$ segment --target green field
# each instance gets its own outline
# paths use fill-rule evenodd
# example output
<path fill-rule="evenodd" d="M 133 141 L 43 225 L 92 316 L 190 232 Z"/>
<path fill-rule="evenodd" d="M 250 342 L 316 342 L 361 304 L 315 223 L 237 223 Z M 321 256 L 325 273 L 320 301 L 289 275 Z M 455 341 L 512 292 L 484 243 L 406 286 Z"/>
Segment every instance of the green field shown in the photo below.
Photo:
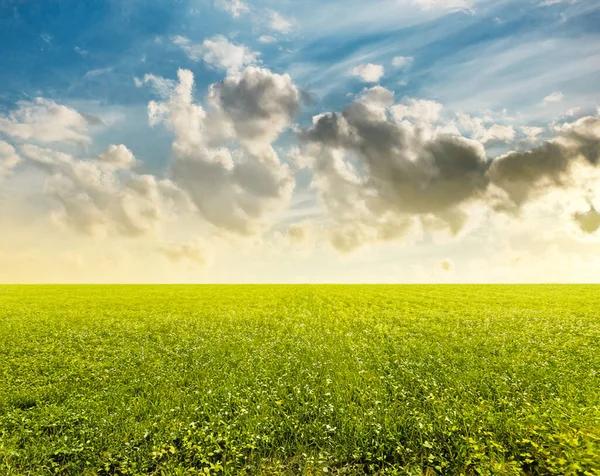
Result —
<path fill-rule="evenodd" d="M 600 474 L 600 286 L 6 286 L 0 287 L 0 475 L 85 474 L 413 474 Z"/>

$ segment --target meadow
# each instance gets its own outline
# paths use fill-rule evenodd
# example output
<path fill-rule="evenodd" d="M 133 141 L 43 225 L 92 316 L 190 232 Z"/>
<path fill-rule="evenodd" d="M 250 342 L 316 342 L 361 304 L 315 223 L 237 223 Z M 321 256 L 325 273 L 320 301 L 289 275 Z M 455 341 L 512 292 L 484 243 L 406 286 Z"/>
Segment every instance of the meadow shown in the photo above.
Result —
<path fill-rule="evenodd" d="M 142 475 L 253 474 L 532 475 L 540 474 L 600 475 L 600 286 L 0 286 L 0 475 Z"/>

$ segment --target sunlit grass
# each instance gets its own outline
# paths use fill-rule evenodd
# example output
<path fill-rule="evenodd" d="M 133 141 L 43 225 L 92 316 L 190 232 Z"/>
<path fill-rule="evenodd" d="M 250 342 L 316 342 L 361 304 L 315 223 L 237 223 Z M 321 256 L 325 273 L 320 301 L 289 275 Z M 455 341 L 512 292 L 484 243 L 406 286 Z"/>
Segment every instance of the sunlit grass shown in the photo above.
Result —
<path fill-rule="evenodd" d="M 600 287 L 581 286 L 0 286 L 0 474 L 272 474 L 558 474 L 600 474 Z"/>

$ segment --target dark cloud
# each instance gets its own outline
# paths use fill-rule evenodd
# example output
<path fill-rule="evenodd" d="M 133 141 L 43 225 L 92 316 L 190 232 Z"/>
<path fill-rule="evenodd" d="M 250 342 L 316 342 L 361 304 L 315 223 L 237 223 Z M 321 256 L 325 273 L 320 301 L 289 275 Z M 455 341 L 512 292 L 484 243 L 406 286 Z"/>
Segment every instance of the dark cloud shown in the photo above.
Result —
<path fill-rule="evenodd" d="M 600 214 L 593 206 L 589 211 L 584 213 L 576 213 L 573 217 L 575 221 L 583 232 L 590 234 L 594 233 L 600 229 Z"/>
<path fill-rule="evenodd" d="M 432 107 L 410 107 L 411 114 L 398 115 L 391 104 L 391 92 L 379 87 L 368 92 L 340 113 L 334 112 L 315 117 L 312 127 L 301 134 L 305 155 L 313 158 L 314 183 L 331 217 L 345 232 L 344 237 L 334 232 L 333 245 L 344 250 L 358 247 L 360 243 L 390 235 L 382 229 L 396 230 L 399 237 L 406 234 L 406 226 L 388 226 L 392 223 L 403 223 L 417 217 L 425 228 L 434 223 L 444 222 L 453 233 L 459 232 L 469 219 L 464 209 L 471 203 L 494 204 L 496 209 L 517 208 L 550 188 L 574 186 L 576 165 L 596 166 L 600 160 L 600 118 L 588 117 L 563 127 L 556 138 L 531 151 L 509 153 L 494 160 L 487 158 L 481 142 L 456 135 L 438 133 L 432 125 Z M 503 191 L 503 199 L 491 193 L 492 187 Z M 427 118 L 417 117 L 419 109 Z"/>
<path fill-rule="evenodd" d="M 494 160 L 488 173 L 490 181 L 505 191 L 515 206 L 520 206 L 528 200 L 537 196 L 550 188 L 573 186 L 572 179 L 572 168 L 579 164 L 596 167 L 600 159 L 600 118 L 594 117 L 586 117 L 566 127 L 557 138 L 546 142 L 539 147 L 531 150 L 520 152 L 512 152 Z"/>

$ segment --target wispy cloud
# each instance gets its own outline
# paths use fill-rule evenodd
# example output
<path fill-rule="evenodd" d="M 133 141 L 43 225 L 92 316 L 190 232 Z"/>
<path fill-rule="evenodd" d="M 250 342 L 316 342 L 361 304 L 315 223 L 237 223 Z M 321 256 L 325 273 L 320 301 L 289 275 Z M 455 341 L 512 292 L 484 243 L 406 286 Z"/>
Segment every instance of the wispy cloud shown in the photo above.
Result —
<path fill-rule="evenodd" d="M 561 92 L 554 92 L 543 99 L 544 104 L 555 103 L 563 101 L 565 95 Z"/>
<path fill-rule="evenodd" d="M 278 32 L 283 33 L 290 33 L 294 29 L 296 24 L 294 20 L 285 17 L 281 14 L 273 10 L 268 11 L 269 17 L 269 24 L 270 28 Z"/>
<path fill-rule="evenodd" d="M 215 0 L 215 6 L 231 14 L 233 18 L 238 18 L 243 14 L 249 12 L 249 8 L 247 4 L 241 0 Z"/>

